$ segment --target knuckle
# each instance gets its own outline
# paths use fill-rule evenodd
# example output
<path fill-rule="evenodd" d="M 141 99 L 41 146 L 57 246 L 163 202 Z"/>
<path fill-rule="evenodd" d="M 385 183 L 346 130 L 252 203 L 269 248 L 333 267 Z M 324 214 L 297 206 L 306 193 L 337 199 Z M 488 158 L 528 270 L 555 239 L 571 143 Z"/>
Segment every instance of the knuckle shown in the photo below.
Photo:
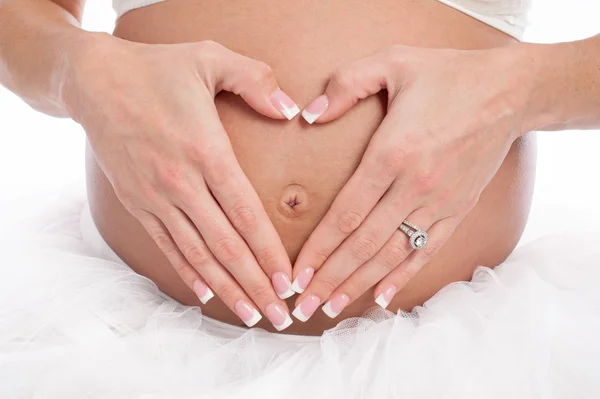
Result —
<path fill-rule="evenodd" d="M 333 292 L 339 287 L 341 283 L 335 279 L 331 277 L 323 277 L 318 280 L 323 292 L 329 295 Z"/>
<path fill-rule="evenodd" d="M 177 273 L 178 275 L 182 276 L 186 265 L 182 262 L 173 262 L 171 263 L 173 268 Z"/>
<path fill-rule="evenodd" d="M 380 156 L 380 162 L 383 175 L 387 177 L 396 177 L 406 164 L 408 156 L 407 152 L 402 147 L 396 146 L 391 146 L 391 148 L 383 152 Z"/>
<path fill-rule="evenodd" d="M 354 87 L 355 83 L 355 78 L 353 73 L 349 69 L 345 68 L 340 68 L 335 70 L 332 76 L 331 81 L 332 83 L 342 89 L 350 89 Z"/>
<path fill-rule="evenodd" d="M 250 207 L 246 205 L 237 205 L 232 208 L 230 212 L 230 219 L 236 229 L 242 234 L 255 232 L 257 227 L 257 219 L 254 210 Z"/>
<path fill-rule="evenodd" d="M 396 268 L 400 263 L 406 259 L 410 252 L 406 245 L 404 245 L 401 243 L 391 243 L 383 250 L 382 257 L 382 264 L 389 270 Z"/>
<path fill-rule="evenodd" d="M 243 251 L 242 247 L 238 241 L 230 237 L 225 237 L 217 240 L 215 244 L 214 251 L 215 255 L 218 259 L 224 263 L 232 264 L 236 262 L 242 257 Z"/>
<path fill-rule="evenodd" d="M 370 288 L 373 284 L 369 284 L 366 280 L 361 280 L 352 278 L 347 280 L 343 284 L 343 288 L 339 291 L 343 291 L 350 299 L 350 301 L 354 301 Z"/>
<path fill-rule="evenodd" d="M 389 64 L 393 72 L 402 71 L 406 79 L 407 71 L 407 64 L 409 61 L 409 55 L 410 49 L 403 45 L 392 45 L 385 54 Z"/>
<path fill-rule="evenodd" d="M 414 181 L 414 186 L 418 193 L 422 193 L 423 194 L 431 192 L 432 190 L 436 188 L 438 182 L 438 178 L 436 173 L 431 170 L 424 170 L 416 174 Z"/>
<path fill-rule="evenodd" d="M 239 287 L 233 283 L 226 283 L 215 289 L 220 299 L 226 303 L 232 303 L 238 294 Z"/>
<path fill-rule="evenodd" d="M 210 153 L 215 151 L 209 147 L 195 143 L 187 146 L 187 154 L 190 160 L 194 163 L 199 165 L 203 165 L 207 162 L 211 161 L 207 159 L 213 154 Z"/>
<path fill-rule="evenodd" d="M 160 250 L 168 256 L 168 255 L 176 251 L 176 246 L 171 238 L 166 232 L 156 230 L 158 231 L 153 231 L 149 232 L 150 236 Z"/>
<path fill-rule="evenodd" d="M 351 233 L 357 229 L 362 223 L 364 219 L 362 215 L 357 212 L 352 210 L 348 210 L 341 214 L 337 222 L 337 228 L 343 233 L 347 235 Z"/>
<path fill-rule="evenodd" d="M 437 252 L 441 245 L 440 241 L 438 240 L 431 240 L 433 241 L 428 241 L 424 248 L 421 249 L 422 253 L 422 259 L 423 263 L 427 263 Z"/>
<path fill-rule="evenodd" d="M 211 152 L 206 154 L 201 161 L 201 165 L 203 166 L 203 172 L 210 177 L 213 182 L 220 183 L 224 183 L 230 179 L 233 174 L 229 163 L 224 151 L 222 150 L 215 149 Z"/>
<path fill-rule="evenodd" d="M 325 248 L 315 248 L 311 253 L 311 264 L 320 266 L 324 264 L 328 258 L 329 256 Z"/>
<path fill-rule="evenodd" d="M 186 178 L 185 174 L 179 166 L 169 165 L 164 165 L 159 169 L 157 171 L 158 175 L 157 180 L 158 185 L 167 189 L 171 192 L 175 192 L 177 193 L 183 191 L 185 184 Z"/>
<path fill-rule="evenodd" d="M 216 42 L 212 40 L 204 40 L 196 44 L 197 49 L 201 57 L 209 60 L 215 58 L 219 50 L 223 49 L 223 46 Z"/>
<path fill-rule="evenodd" d="M 183 247 L 182 251 L 187 260 L 194 266 L 197 267 L 205 265 L 209 261 L 210 257 L 209 257 L 207 252 L 199 245 L 195 243 L 191 243 Z"/>
<path fill-rule="evenodd" d="M 255 256 L 257 261 L 263 270 L 269 270 L 276 269 L 279 265 L 277 261 L 278 259 L 276 252 L 270 248 L 264 248 L 256 252 Z"/>
<path fill-rule="evenodd" d="M 373 234 L 367 234 L 363 233 L 362 235 L 357 237 L 354 241 L 351 247 L 350 251 L 350 255 L 359 261 L 364 262 L 370 259 L 376 254 L 377 250 L 377 241 Z"/>
<path fill-rule="evenodd" d="M 270 81 L 274 76 L 274 72 L 270 66 L 263 62 L 257 61 L 255 65 L 252 68 L 249 73 L 249 79 L 254 82 L 260 84 Z"/>
<path fill-rule="evenodd" d="M 258 284 L 254 284 L 245 288 L 246 293 L 257 303 L 261 302 L 266 302 L 272 297 L 273 293 L 273 289 L 269 286 L 262 285 Z"/>
<path fill-rule="evenodd" d="M 409 281 L 414 277 L 416 272 L 415 271 L 413 268 L 407 267 L 400 270 L 400 280 L 403 281 Z"/>

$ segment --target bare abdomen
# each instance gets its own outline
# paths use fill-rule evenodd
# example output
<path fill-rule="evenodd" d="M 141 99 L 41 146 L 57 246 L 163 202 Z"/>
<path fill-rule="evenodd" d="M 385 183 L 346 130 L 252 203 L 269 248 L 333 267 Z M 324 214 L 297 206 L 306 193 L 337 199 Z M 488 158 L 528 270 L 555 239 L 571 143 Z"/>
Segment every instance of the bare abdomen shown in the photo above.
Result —
<path fill-rule="evenodd" d="M 434 0 L 318 1 L 275 2 L 268 0 L 219 1 L 169 0 L 163 3 L 132 11 L 119 20 L 115 34 L 128 40 L 150 43 L 172 43 L 214 40 L 239 53 L 264 61 L 274 69 L 280 85 L 302 108 L 324 91 L 328 76 L 339 66 L 394 44 L 470 49 L 503 46 L 515 40 Z M 255 113 L 238 98 L 227 93 L 217 96 L 217 108 L 230 137 L 239 162 L 260 196 L 293 262 L 311 232 L 325 213 L 336 195 L 356 168 L 371 137 L 386 112 L 383 96 L 375 96 L 363 101 L 340 120 L 326 124 L 309 126 L 299 117 L 290 122 L 270 120 Z M 397 295 L 390 307 L 409 309 L 427 299 L 445 285 L 454 281 L 468 279 L 477 265 L 493 266 L 501 262 L 514 248 L 525 225 L 530 203 L 534 177 L 535 151 L 533 137 L 527 135 L 515 143 L 498 173 L 484 192 L 479 203 L 435 258 L 407 288 Z M 178 278 L 139 224 L 121 206 L 88 148 L 87 164 L 89 197 L 93 216 L 102 235 L 112 248 L 136 271 L 154 280 L 164 292 L 184 303 L 198 305 L 199 301 Z M 368 292 L 333 322 L 318 311 L 307 323 L 294 323 L 286 333 L 317 334 L 337 323 L 341 318 L 359 315 L 374 304 L 372 292 Z M 202 309 L 206 315 L 232 324 L 243 325 L 218 299 L 214 299 Z M 264 319 L 260 327 L 271 330 L 272 326 Z"/>

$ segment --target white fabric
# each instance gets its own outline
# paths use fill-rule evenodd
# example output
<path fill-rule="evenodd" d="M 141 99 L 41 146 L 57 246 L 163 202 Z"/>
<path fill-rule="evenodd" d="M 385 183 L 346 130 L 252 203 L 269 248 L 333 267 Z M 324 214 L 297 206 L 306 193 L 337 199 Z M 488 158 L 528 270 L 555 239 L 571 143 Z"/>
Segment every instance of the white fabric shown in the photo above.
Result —
<path fill-rule="evenodd" d="M 527 16 L 531 6 L 531 0 L 437 0 L 464 13 L 509 35 L 521 40 L 528 24 Z"/>
<path fill-rule="evenodd" d="M 521 40 L 527 24 L 527 14 L 531 5 L 531 0 L 437 0 L 489 25 L 514 37 Z M 166 0 L 113 0 L 113 5 L 118 19 L 127 12 L 132 10 L 138 8 L 161 2 Z"/>
<path fill-rule="evenodd" d="M 115 10 L 117 19 L 121 17 L 125 13 L 134 9 L 143 7 L 164 1 L 165 0 L 113 0 L 113 9 Z"/>
<path fill-rule="evenodd" d="M 199 309 L 180 305 L 159 292 L 154 284 L 118 262 L 90 227 L 82 194 L 45 202 L 44 209 L 21 218 L 14 215 L 0 227 L 0 398 L 93 399 L 284 398 L 288 399 L 351 398 L 501 398 L 600 398 L 600 381 L 597 377 L 597 363 L 600 356 L 600 277 L 598 236 L 550 236 L 517 249 L 506 262 L 495 269 L 478 268 L 472 282 L 451 284 L 411 314 L 395 314 L 374 308 L 361 318 L 347 319 L 321 337 L 285 337 L 258 329 L 246 330 L 203 318 Z"/>

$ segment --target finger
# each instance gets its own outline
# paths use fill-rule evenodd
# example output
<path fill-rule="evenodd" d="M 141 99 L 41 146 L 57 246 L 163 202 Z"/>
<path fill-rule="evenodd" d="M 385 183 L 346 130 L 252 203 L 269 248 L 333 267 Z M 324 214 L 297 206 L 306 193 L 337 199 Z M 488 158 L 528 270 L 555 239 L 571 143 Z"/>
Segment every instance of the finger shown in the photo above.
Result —
<path fill-rule="evenodd" d="M 299 113 L 299 108 L 291 98 L 280 89 L 272 69 L 265 63 L 236 53 L 215 42 L 207 41 L 198 44 L 202 70 L 213 96 L 222 90 L 228 91 L 241 96 L 254 110 L 266 116 L 277 119 L 287 118 L 289 121 Z"/>
<path fill-rule="evenodd" d="M 325 307 L 326 313 L 336 316 L 347 306 L 359 298 L 366 292 L 373 287 L 407 258 L 414 250 L 410 243 L 409 236 L 397 228 L 393 233 L 391 237 L 374 257 L 359 267 L 348 277 L 347 277 L 331 295 L 330 304 Z M 423 230 L 428 231 L 433 223 L 429 212 L 422 208 L 410 214 L 407 220 Z M 344 306 L 340 306 L 342 303 L 341 299 L 342 295 L 348 298 Z"/>
<path fill-rule="evenodd" d="M 359 101 L 375 94 L 384 89 L 388 89 L 388 98 L 393 98 L 400 89 L 402 82 L 395 81 L 391 76 L 398 76 L 394 72 L 397 47 L 390 49 L 359 60 L 336 70 L 329 81 L 324 94 L 312 101 L 302 112 L 302 117 L 309 123 L 317 122 L 322 123 L 337 119 L 343 115 Z"/>
<path fill-rule="evenodd" d="M 393 181 L 394 177 L 381 178 L 375 168 L 362 163 L 335 199 L 331 207 L 302 248 L 299 254 L 293 269 L 294 278 L 292 288 L 295 292 L 303 293 L 313 277 L 314 273 L 319 270 L 328 258 L 340 245 L 349 236 L 360 226 L 381 198 Z"/>
<path fill-rule="evenodd" d="M 394 116 L 390 114 L 386 116 L 380 125 L 369 145 L 358 168 L 337 196 L 329 210 L 307 240 L 300 252 L 293 268 L 293 280 L 292 289 L 301 294 L 310 282 L 315 271 L 319 269 L 327 259 L 342 242 L 360 226 L 390 187 L 406 164 L 406 156 L 403 149 L 392 144 L 386 143 L 387 137 L 385 133 L 399 124 Z"/>
<path fill-rule="evenodd" d="M 424 248 L 413 252 L 408 258 L 386 276 L 375 288 L 375 302 L 384 308 L 388 306 L 396 293 L 403 289 L 408 283 L 433 257 L 450 237 L 460 222 L 462 218 L 458 217 L 449 217 L 435 223 L 429 230 L 428 234 L 429 236 L 428 241 Z"/>
<path fill-rule="evenodd" d="M 167 228 L 186 259 L 205 280 L 208 285 L 213 288 L 223 302 L 229 308 L 250 328 L 263 318 L 252 301 L 231 275 L 217 260 L 213 255 L 195 227 L 186 215 L 179 209 L 172 207 L 161 216 Z"/>
<path fill-rule="evenodd" d="M 205 305 L 215 295 L 206 282 L 183 255 L 167 229 L 158 217 L 147 211 L 138 211 L 136 217 L 162 252 L 186 285 L 195 292 L 201 302 Z"/>
<path fill-rule="evenodd" d="M 295 294 L 291 289 L 291 263 L 280 237 L 267 214 L 260 199 L 235 158 L 233 151 L 225 151 L 218 156 L 213 157 L 205 169 L 205 178 L 210 190 L 236 231 L 243 237 L 261 268 L 271 280 L 273 286 L 279 297 L 283 299 L 290 297 Z M 198 203 L 188 205 L 189 211 L 193 214 Z"/>
<path fill-rule="evenodd" d="M 238 233 L 243 237 L 264 272 L 271 279 L 277 293 L 283 300 L 295 294 L 291 289 L 291 263 L 280 237 L 267 214 L 261 201 L 239 164 L 214 106 L 205 105 L 197 110 L 204 115 L 202 128 L 208 135 L 223 138 L 191 146 L 192 161 L 199 165 L 205 182 L 199 182 L 193 192 L 181 193 L 181 182 L 174 185 L 179 194 L 173 199 L 198 226 L 198 218 L 193 217 L 195 210 L 202 204 L 197 202 L 196 191 L 203 187 L 209 196 L 206 184 Z"/>
<path fill-rule="evenodd" d="M 269 279 L 259 265 L 244 240 L 235 230 L 209 191 L 201 184 L 194 184 L 195 189 L 184 193 L 173 200 L 188 217 L 199 232 L 210 250 L 220 264 L 224 266 L 258 307 L 269 319 L 278 330 L 286 328 L 292 323 L 286 303 L 279 298 L 275 292 Z"/>
<path fill-rule="evenodd" d="M 386 261 L 389 266 L 390 259 L 396 261 L 396 265 L 401 262 L 400 256 L 408 256 L 412 249 L 408 240 L 396 234 L 408 211 L 403 210 L 411 206 L 404 191 L 398 185 L 394 185 L 382 199 L 366 220 L 331 256 L 316 274 L 304 293 L 297 299 L 296 303 L 301 303 L 305 296 L 314 296 L 328 300 L 323 307 L 324 312 L 333 319 L 348 305 L 376 283 L 385 275 L 378 274 L 377 279 L 372 281 L 373 276 L 362 281 L 357 281 L 352 277 L 353 273 L 357 273 L 374 262 Z M 425 207 L 411 213 L 411 219 L 422 229 L 427 229 L 436 218 Z M 395 235 L 396 239 L 405 240 L 399 242 L 389 240 Z"/>

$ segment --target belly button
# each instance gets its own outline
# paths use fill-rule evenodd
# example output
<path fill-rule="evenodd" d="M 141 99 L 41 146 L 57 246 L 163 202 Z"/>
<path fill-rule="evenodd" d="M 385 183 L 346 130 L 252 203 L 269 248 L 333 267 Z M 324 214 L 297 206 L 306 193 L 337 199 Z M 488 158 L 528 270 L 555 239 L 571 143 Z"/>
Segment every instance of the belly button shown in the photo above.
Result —
<path fill-rule="evenodd" d="M 290 218 L 294 218 L 305 214 L 308 207 L 308 195 L 305 188 L 298 184 L 290 184 L 284 188 L 281 199 L 278 204 L 279 211 L 285 216 Z"/>

